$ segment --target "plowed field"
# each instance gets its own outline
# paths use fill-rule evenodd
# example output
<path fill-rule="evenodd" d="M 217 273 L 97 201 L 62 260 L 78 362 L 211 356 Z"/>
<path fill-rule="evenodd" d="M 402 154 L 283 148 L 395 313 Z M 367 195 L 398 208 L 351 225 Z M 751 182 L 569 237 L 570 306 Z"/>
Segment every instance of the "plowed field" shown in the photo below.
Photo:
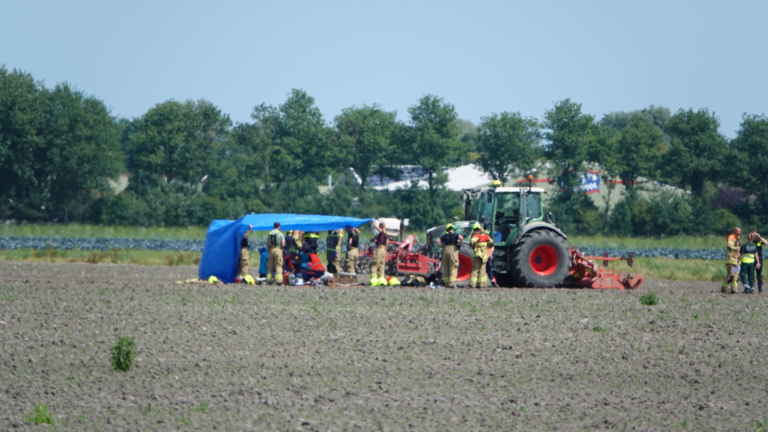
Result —
<path fill-rule="evenodd" d="M 552 289 L 431 290 L 427 288 L 387 288 L 319 289 L 304 287 L 257 287 L 209 285 L 179 285 L 175 281 L 196 277 L 196 267 L 147 267 L 126 265 L 42 264 L 0 261 L 0 430 L 35 427 L 24 420 L 38 402 L 49 406 L 58 430 L 597 430 L 762 430 L 768 427 L 768 366 L 766 296 L 721 295 L 717 283 L 684 283 L 650 280 L 637 292 Z M 138 359 L 127 374 L 112 371 L 109 350 L 119 336 L 135 336 Z M 662 298 L 657 306 L 642 306 L 638 296 L 652 289 Z"/>

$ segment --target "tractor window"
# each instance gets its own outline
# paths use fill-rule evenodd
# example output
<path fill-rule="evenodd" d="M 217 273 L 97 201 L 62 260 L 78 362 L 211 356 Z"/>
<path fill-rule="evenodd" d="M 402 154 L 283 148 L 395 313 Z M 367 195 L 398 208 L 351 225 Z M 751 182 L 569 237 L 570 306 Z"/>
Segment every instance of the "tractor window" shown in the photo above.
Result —
<path fill-rule="evenodd" d="M 528 217 L 532 219 L 541 218 L 541 194 L 537 193 L 532 193 L 527 195 L 527 209 Z"/>
<path fill-rule="evenodd" d="M 479 219 L 482 223 L 482 216 L 485 216 L 489 224 L 492 219 L 493 207 L 493 202 L 490 203 L 486 201 L 488 199 L 484 199 L 480 201 L 481 203 Z"/>
<path fill-rule="evenodd" d="M 497 218 L 510 218 L 519 216 L 519 194 L 509 193 L 497 194 Z"/>

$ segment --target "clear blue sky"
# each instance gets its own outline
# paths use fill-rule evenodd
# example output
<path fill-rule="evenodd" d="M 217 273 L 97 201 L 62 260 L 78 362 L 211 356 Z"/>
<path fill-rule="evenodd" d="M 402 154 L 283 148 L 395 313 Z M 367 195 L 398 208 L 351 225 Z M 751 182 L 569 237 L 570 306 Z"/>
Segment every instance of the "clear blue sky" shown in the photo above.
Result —
<path fill-rule="evenodd" d="M 429 92 L 455 105 L 460 117 L 476 122 L 492 112 L 513 111 L 538 118 L 557 101 L 568 98 L 583 104 L 583 110 L 600 118 L 607 112 L 640 109 L 655 103 L 673 110 L 708 108 L 720 117 L 724 135 L 734 137 L 743 113 L 768 114 L 768 1 L 586 1 L 252 1 L 68 1 L 0 0 L 0 64 L 28 72 L 49 86 L 65 81 L 105 101 L 115 115 L 131 118 L 142 115 L 155 104 L 170 99 L 208 99 L 238 122 L 247 122 L 255 104 L 281 104 L 292 88 L 303 88 L 313 97 L 329 122 L 346 106 L 378 103 L 407 120 L 407 107 Z"/>

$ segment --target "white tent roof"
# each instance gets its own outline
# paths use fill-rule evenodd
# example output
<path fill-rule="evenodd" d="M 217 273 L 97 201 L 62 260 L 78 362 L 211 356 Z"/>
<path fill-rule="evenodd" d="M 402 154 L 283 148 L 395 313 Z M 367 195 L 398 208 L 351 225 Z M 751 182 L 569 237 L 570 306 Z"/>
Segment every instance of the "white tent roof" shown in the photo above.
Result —
<path fill-rule="evenodd" d="M 458 167 L 445 169 L 445 172 L 448 176 L 448 181 L 445 186 L 451 190 L 458 191 L 469 188 L 477 188 L 491 184 L 493 180 L 490 176 L 480 170 L 473 165 L 466 165 Z M 407 180 L 390 183 L 382 186 L 375 187 L 376 190 L 388 190 L 393 191 L 399 189 L 404 189 L 409 187 L 412 180 Z M 427 183 L 423 178 L 419 180 L 419 186 L 423 188 L 429 187 Z"/>

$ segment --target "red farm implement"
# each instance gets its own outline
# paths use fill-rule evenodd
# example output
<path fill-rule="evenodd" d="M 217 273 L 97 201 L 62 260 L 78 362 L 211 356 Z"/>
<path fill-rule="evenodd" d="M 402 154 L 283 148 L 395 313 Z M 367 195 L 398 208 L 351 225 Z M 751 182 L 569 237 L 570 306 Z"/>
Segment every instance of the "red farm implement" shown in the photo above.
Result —
<path fill-rule="evenodd" d="M 594 261 L 603 261 L 603 266 L 607 267 L 609 261 L 627 261 L 628 266 L 633 267 L 633 254 L 631 251 L 626 258 L 614 257 L 595 257 L 583 255 L 574 247 L 570 246 L 571 260 L 571 267 L 569 271 L 572 285 L 584 287 L 589 287 L 597 289 L 632 289 L 639 288 L 644 280 L 643 276 L 638 273 L 626 273 L 623 271 L 616 273 L 615 268 L 609 271 L 597 265 Z"/>

